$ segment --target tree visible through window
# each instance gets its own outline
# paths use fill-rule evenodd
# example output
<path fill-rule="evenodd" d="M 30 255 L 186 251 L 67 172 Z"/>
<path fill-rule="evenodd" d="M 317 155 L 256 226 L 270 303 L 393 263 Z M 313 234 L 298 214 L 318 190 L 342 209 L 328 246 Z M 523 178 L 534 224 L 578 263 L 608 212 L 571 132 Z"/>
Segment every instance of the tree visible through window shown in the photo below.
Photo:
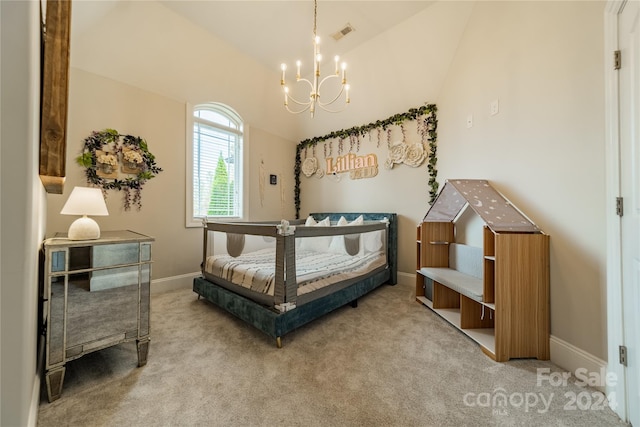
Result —
<path fill-rule="evenodd" d="M 234 211 L 234 184 L 233 180 L 230 180 L 225 161 L 224 161 L 222 153 L 220 153 L 213 179 L 208 215 L 211 216 L 228 216 Z"/>
<path fill-rule="evenodd" d="M 230 108 L 221 104 L 211 103 L 196 106 L 193 111 L 192 174 L 192 205 L 193 210 L 191 218 L 219 217 L 242 217 L 242 149 L 243 123 L 239 116 Z"/>

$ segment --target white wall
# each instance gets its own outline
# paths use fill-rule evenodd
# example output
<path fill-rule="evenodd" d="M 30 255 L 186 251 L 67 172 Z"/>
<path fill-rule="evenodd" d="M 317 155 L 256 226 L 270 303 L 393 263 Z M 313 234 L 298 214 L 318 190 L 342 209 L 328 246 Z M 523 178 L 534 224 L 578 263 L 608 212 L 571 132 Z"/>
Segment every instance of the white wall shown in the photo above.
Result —
<path fill-rule="evenodd" d="M 250 184 L 250 215 L 252 220 L 261 221 L 285 219 L 291 219 L 295 217 L 295 212 L 293 199 L 294 185 L 294 171 L 291 165 L 295 155 L 295 150 L 292 142 L 283 139 L 256 127 L 250 129 L 251 144 L 249 148 L 250 152 L 249 174 Z M 272 186 L 269 182 L 269 175 L 277 175 L 277 184 Z M 260 181 L 264 182 L 262 194 L 260 188 Z M 264 176 L 260 176 L 261 170 Z"/>
<path fill-rule="evenodd" d="M 44 191 L 38 176 L 39 143 L 40 31 L 38 2 L 14 1 L 1 1 L 0 6 L 0 99 L 0 137 L 1 143 L 0 168 L 1 220 L 0 317 L 1 330 L 0 353 L 1 366 L 0 375 L 0 424 L 4 426 L 18 426 L 35 425 L 39 393 L 39 384 L 36 365 L 38 281 L 38 249 L 44 235 Z"/>
<path fill-rule="evenodd" d="M 74 2 L 71 36 L 71 66 L 111 78 L 167 97 L 178 101 L 196 104 L 213 100 L 230 105 L 249 123 L 272 134 L 291 139 L 293 135 L 299 134 L 297 120 L 282 108 L 267 108 L 281 98 L 278 69 L 270 70 L 194 24 L 155 1 L 114 1 Z M 88 26 L 82 24 L 81 19 L 92 16 L 94 11 L 104 9 L 109 11 L 104 17 Z"/>
<path fill-rule="evenodd" d="M 110 216 L 98 219 L 103 230 L 130 229 L 155 237 L 153 274 L 155 289 L 161 289 L 161 284 L 176 280 L 184 285 L 191 283 L 189 276 L 200 269 L 202 230 L 185 227 L 186 174 L 185 170 L 186 106 L 212 101 L 225 103 L 237 111 L 245 122 L 248 136 L 245 140 L 248 157 L 247 173 L 249 197 L 248 218 L 258 220 L 295 216 L 292 204 L 283 207 L 281 192 L 290 202 L 293 192 L 293 168 L 284 168 L 283 164 L 293 159 L 296 144 L 282 135 L 293 135 L 297 132 L 294 119 L 280 109 L 264 108 L 266 100 L 279 95 L 277 81 L 277 70 L 266 70 L 263 66 L 156 2 L 131 2 L 94 1 L 74 3 L 72 24 L 69 132 L 67 150 L 67 179 L 64 195 L 48 195 L 47 236 L 66 230 L 74 218 L 58 215 L 74 185 L 87 185 L 82 169 L 74 160 L 81 153 L 83 140 L 91 131 L 109 128 L 145 138 L 163 171 L 145 184 L 141 210 L 124 211 L 120 192 L 110 191 L 107 202 Z M 265 172 L 279 175 L 278 186 L 265 185 L 265 198 L 260 202 L 260 166 L 262 162 Z M 102 18 L 88 25 L 80 19 L 102 14 Z"/>
<path fill-rule="evenodd" d="M 464 2 L 436 2 L 411 18 L 343 56 L 349 64 L 349 72 L 352 85 L 352 103 L 347 110 L 339 114 L 317 113 L 314 119 L 300 117 L 308 137 L 326 135 L 332 131 L 368 124 L 428 103 L 436 103 L 474 3 Z M 339 183 L 327 178 L 322 179 L 301 177 L 301 216 L 320 211 L 373 211 L 396 212 L 399 216 L 399 271 L 413 275 L 415 271 L 415 240 L 416 226 L 428 209 L 429 195 L 427 163 L 417 168 L 399 164 L 390 171 L 382 167 L 388 156 L 386 133 L 378 145 L 378 136 L 375 131 L 371 138 L 363 137 L 358 155 L 376 153 L 380 165 L 378 177 L 351 181 L 346 174 Z M 407 143 L 420 141 L 415 122 L 407 122 Z M 402 135 L 399 127 L 393 127 L 391 141 L 402 141 Z M 317 146 L 316 156 L 324 166 L 325 161 L 323 146 Z M 337 156 L 337 141 L 333 141 L 333 156 Z"/>
<path fill-rule="evenodd" d="M 450 2 L 436 2 L 407 20 L 349 52 L 341 52 L 341 56 L 348 64 L 351 104 L 344 112 L 333 114 L 319 111 L 312 120 L 308 114 L 299 115 L 298 119 L 304 131 L 304 138 L 325 135 L 333 131 L 371 123 L 425 104 L 436 103 L 473 6 L 473 2 L 454 1 Z"/>
<path fill-rule="evenodd" d="M 551 237 L 551 335 L 597 358 L 606 359 L 605 260 L 605 205 L 604 170 L 603 2 L 501 2 L 484 1 L 478 2 L 440 2 L 347 55 L 354 87 L 352 111 L 332 121 L 317 117 L 307 130 L 310 136 L 372 122 L 420 105 L 419 99 L 438 104 L 438 179 L 469 178 L 488 179 Z M 399 245 L 400 271 L 408 273 L 415 269 L 415 226 L 428 208 L 427 167 L 412 170 L 403 165 L 369 180 L 339 182 L 302 178 L 302 215 L 316 210 L 392 210 L 400 214 Z M 490 117 L 490 102 L 499 99 L 500 113 Z M 473 128 L 466 128 L 467 115 L 473 115 Z M 377 152 L 380 159 L 386 157 L 383 148 Z M 357 105 L 360 96 L 366 100 L 365 105 Z M 366 75 L 357 75 L 359 68 L 366 69 Z"/>
<path fill-rule="evenodd" d="M 107 203 L 109 216 L 96 218 L 102 230 L 130 229 L 157 238 L 153 250 L 154 263 L 153 272 L 154 281 L 190 274 L 199 271 L 202 254 L 202 230 L 198 228 L 185 228 L 186 173 L 185 168 L 186 107 L 184 103 L 126 84 L 72 67 L 70 81 L 68 141 L 67 146 L 67 176 L 63 195 L 48 195 L 47 224 L 47 237 L 59 231 L 66 231 L 75 218 L 59 214 L 74 186 L 88 186 L 83 170 L 74 159 L 81 153 L 84 139 L 94 130 L 113 128 L 122 133 L 143 137 L 163 171 L 145 184 L 142 193 L 142 207 L 139 211 L 134 207 L 125 212 L 122 201 L 122 192 L 108 191 Z M 293 218 L 291 199 L 293 192 L 293 168 L 283 167 L 293 158 L 294 143 L 247 124 L 249 130 L 246 142 L 249 152 L 247 169 L 249 182 L 249 219 Z M 278 186 L 265 185 L 265 198 L 261 205 L 259 196 L 260 162 L 264 162 L 267 181 L 269 172 L 280 176 Z M 279 192 L 283 185 L 289 204 L 283 208 Z M 244 117 L 242 109 L 239 114 Z"/>
<path fill-rule="evenodd" d="M 96 218 L 102 230 L 128 229 L 155 237 L 157 241 L 153 249 L 154 262 L 153 271 L 154 279 L 198 271 L 201 233 L 199 229 L 185 229 L 185 119 L 185 104 L 77 69 L 72 68 L 70 76 L 68 137 L 67 142 L 67 175 L 63 195 L 48 194 L 47 225 L 47 237 L 52 236 L 55 232 L 66 231 L 76 217 L 58 214 L 75 186 L 88 186 L 83 169 L 74 160 L 82 151 L 84 138 L 90 135 L 91 131 L 112 128 L 123 134 L 130 134 L 144 138 L 163 171 L 154 178 L 146 182 L 142 191 L 142 208 L 138 211 L 134 205 L 129 211 L 125 211 L 123 205 L 123 192 L 108 191 L 107 202 L 109 216 Z M 177 252 L 174 245 L 168 242 L 180 244 L 181 249 Z"/>
<path fill-rule="evenodd" d="M 439 98 L 440 114 L 439 174 L 441 178 L 487 178 L 551 237 L 551 334 L 601 359 L 606 359 L 605 268 L 605 208 L 612 205 L 605 200 L 604 147 L 603 2 L 477 2 Z M 490 104 L 495 98 L 501 102 L 499 115 L 489 116 Z M 466 128 L 466 118 L 471 113 L 474 118 L 473 128 Z"/>

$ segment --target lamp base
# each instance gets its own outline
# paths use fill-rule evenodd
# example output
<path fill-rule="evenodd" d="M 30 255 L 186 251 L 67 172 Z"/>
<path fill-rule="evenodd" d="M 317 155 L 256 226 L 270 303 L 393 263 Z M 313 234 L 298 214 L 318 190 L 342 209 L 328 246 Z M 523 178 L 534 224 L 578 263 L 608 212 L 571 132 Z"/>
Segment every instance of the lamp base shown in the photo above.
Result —
<path fill-rule="evenodd" d="M 86 216 L 82 216 L 84 217 L 79 218 L 72 223 L 68 230 L 68 240 L 94 240 L 100 238 L 100 229 L 96 221 Z"/>

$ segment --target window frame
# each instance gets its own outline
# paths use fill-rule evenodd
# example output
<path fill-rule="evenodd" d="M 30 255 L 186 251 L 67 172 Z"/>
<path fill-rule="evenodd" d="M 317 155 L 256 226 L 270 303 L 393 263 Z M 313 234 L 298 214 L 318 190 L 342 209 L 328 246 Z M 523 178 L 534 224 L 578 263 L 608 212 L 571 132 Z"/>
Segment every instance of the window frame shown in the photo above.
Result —
<path fill-rule="evenodd" d="M 248 152 L 248 134 L 249 126 L 235 110 L 229 106 L 218 102 L 206 102 L 193 105 L 195 104 L 186 103 L 185 113 L 186 117 L 186 157 L 185 161 L 186 165 L 186 193 L 185 197 L 186 211 L 185 225 L 187 228 L 202 227 L 205 221 L 220 218 L 226 220 L 235 220 L 246 221 L 248 217 L 248 195 L 249 191 L 248 186 L 249 181 Z M 241 127 L 240 130 L 229 128 L 226 129 L 238 132 L 242 164 L 240 168 L 239 178 L 241 181 L 239 188 L 241 192 L 238 199 L 239 205 L 239 216 L 217 217 L 213 216 L 201 217 L 194 215 L 193 187 L 194 179 L 193 157 L 194 143 L 194 128 L 195 122 L 194 113 L 196 109 L 208 109 L 229 117 L 233 121 L 239 123 Z M 225 130 L 225 126 L 218 125 L 220 129 Z"/>

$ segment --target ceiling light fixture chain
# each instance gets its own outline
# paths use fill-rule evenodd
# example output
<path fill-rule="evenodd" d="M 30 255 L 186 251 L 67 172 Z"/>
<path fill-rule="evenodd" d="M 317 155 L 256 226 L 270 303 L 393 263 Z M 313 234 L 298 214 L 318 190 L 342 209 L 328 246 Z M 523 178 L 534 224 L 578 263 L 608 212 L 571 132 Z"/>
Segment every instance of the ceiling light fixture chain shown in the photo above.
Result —
<path fill-rule="evenodd" d="M 314 40 L 316 39 L 317 35 L 317 0 L 314 0 L 314 15 L 313 28 L 313 32 Z"/>
<path fill-rule="evenodd" d="M 289 93 L 289 89 L 286 85 L 286 64 L 282 62 L 281 69 L 282 71 L 281 84 L 284 94 L 284 106 L 290 113 L 299 114 L 309 110 L 312 118 L 315 115 L 316 107 L 320 107 L 322 110 L 333 113 L 343 111 L 350 102 L 349 91 L 351 86 L 347 84 L 346 71 L 346 62 L 341 64 L 342 75 L 340 75 L 339 61 L 339 57 L 335 55 L 335 72 L 321 79 L 320 66 L 322 60 L 322 56 L 319 49 L 320 39 L 317 35 L 317 0 L 314 0 L 313 46 L 314 48 L 314 54 L 313 63 L 314 67 L 313 76 L 313 82 L 307 79 L 301 77 L 301 61 L 296 62 L 297 69 L 296 76 L 296 82 L 304 82 L 309 85 L 310 92 L 308 101 L 300 101 L 296 99 Z M 320 90 L 326 81 L 337 79 L 340 85 L 336 95 L 329 102 L 321 102 Z M 332 109 L 328 107 L 336 102 L 341 97 L 343 93 L 345 94 L 343 107 L 336 109 Z M 300 110 L 293 110 L 288 106 L 290 101 L 299 106 Z"/>

